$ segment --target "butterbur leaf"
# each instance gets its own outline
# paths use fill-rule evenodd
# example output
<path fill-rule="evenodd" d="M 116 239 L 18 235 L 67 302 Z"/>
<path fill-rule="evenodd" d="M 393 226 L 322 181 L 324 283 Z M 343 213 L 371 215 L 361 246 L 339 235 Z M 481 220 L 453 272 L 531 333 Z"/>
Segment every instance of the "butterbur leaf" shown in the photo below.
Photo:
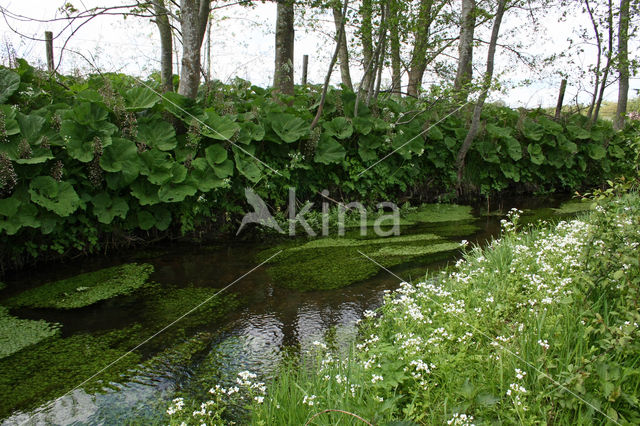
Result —
<path fill-rule="evenodd" d="M 532 120 L 528 119 L 523 122 L 522 132 L 525 137 L 536 142 L 541 140 L 544 134 L 544 128 L 537 123 Z"/>
<path fill-rule="evenodd" d="M 521 146 L 519 141 L 512 136 L 508 136 L 503 139 L 503 141 L 507 149 L 507 152 L 511 158 L 515 161 L 517 161 L 521 159 L 523 155 Z"/>
<path fill-rule="evenodd" d="M 17 197 L 13 196 L 13 197 L 2 199 L 0 199 L 0 215 L 7 216 L 12 216 L 16 214 L 21 203 L 21 202 Z"/>
<path fill-rule="evenodd" d="M 533 163 L 537 165 L 540 165 L 544 163 L 545 159 L 541 146 L 537 144 L 529 144 L 527 149 L 529 153 L 532 164 Z"/>
<path fill-rule="evenodd" d="M 142 164 L 138 155 L 136 144 L 129 140 L 121 138 L 114 138 L 111 145 L 105 148 L 100 159 L 100 165 L 102 169 L 108 172 L 123 172 L 131 176 L 138 175 Z"/>
<path fill-rule="evenodd" d="M 137 179 L 131 186 L 131 195 L 132 195 L 139 200 L 140 205 L 144 206 L 147 205 L 152 205 L 160 203 L 160 198 L 159 200 L 158 193 L 159 187 L 156 185 L 151 184 L 151 183 L 144 179 Z"/>
<path fill-rule="evenodd" d="M 161 185 L 171 180 L 173 176 L 172 170 L 174 163 L 169 154 L 155 149 L 151 149 L 140 154 L 140 157 L 143 163 L 140 173 L 147 176 L 150 182 L 157 185 Z"/>
<path fill-rule="evenodd" d="M 16 119 L 19 125 L 20 129 L 20 133 L 26 138 L 28 142 L 33 143 L 37 142 L 41 137 L 41 130 L 45 122 L 44 118 L 34 114 L 26 115 L 19 112 L 16 115 Z"/>
<path fill-rule="evenodd" d="M 138 127 L 137 139 L 143 142 L 150 147 L 156 148 L 162 151 L 168 151 L 173 149 L 177 146 L 177 142 L 175 130 L 171 124 L 165 121 L 154 121 L 148 123 L 140 124 Z"/>
<path fill-rule="evenodd" d="M 146 211 L 138 211 L 137 216 L 138 227 L 143 230 L 148 230 L 152 228 L 156 224 L 156 220 L 154 216 L 150 212 Z"/>
<path fill-rule="evenodd" d="M 225 148 L 220 144 L 213 144 L 205 149 L 205 157 L 210 166 L 213 167 L 218 164 L 223 163 L 227 158 L 228 154 Z"/>
<path fill-rule="evenodd" d="M 244 176 L 249 180 L 254 183 L 259 181 L 261 177 L 261 169 L 257 160 L 244 153 L 240 150 L 234 147 L 233 148 L 235 165 L 239 173 Z"/>
<path fill-rule="evenodd" d="M 603 159 L 606 155 L 606 151 L 603 146 L 595 143 L 591 143 L 587 145 L 587 150 L 589 157 L 593 159 L 594 160 L 599 160 Z"/>
<path fill-rule="evenodd" d="M 325 130 L 328 136 L 333 136 L 339 139 L 345 139 L 349 137 L 353 134 L 353 126 L 346 118 L 342 117 L 337 117 L 329 122 L 322 123 Z"/>
<path fill-rule="evenodd" d="M 9 136 L 20 133 L 20 128 L 16 119 L 17 112 L 12 106 L 8 105 L 0 105 L 0 111 L 4 114 L 5 118 L 5 132 L 7 136 Z"/>
<path fill-rule="evenodd" d="M 172 175 L 171 182 L 172 183 L 180 183 L 184 182 L 188 172 L 185 166 L 181 164 L 175 162 L 171 170 Z"/>
<path fill-rule="evenodd" d="M 219 164 L 216 164 L 213 168 L 215 175 L 219 178 L 226 178 L 232 176 L 234 171 L 234 163 L 230 159 L 226 159 L 225 161 Z"/>
<path fill-rule="evenodd" d="M 20 82 L 20 76 L 16 73 L 7 69 L 0 69 L 0 104 L 6 102 L 9 98 L 12 95 L 18 90 Z"/>
<path fill-rule="evenodd" d="M 579 139 L 583 140 L 585 139 L 589 139 L 591 135 L 589 131 L 581 127 L 574 125 L 567 125 L 566 129 L 567 129 L 568 132 L 572 139 Z"/>
<path fill-rule="evenodd" d="M 353 125 L 359 134 L 363 135 L 367 135 L 373 130 L 374 124 L 370 117 L 363 117 L 359 116 L 353 119 Z"/>
<path fill-rule="evenodd" d="M 158 196 L 161 202 L 170 203 L 183 201 L 187 196 L 192 196 L 197 192 L 197 188 L 187 183 L 173 184 L 175 183 L 168 183 L 161 186 L 158 192 Z"/>
<path fill-rule="evenodd" d="M 145 87 L 136 87 L 130 89 L 125 93 L 126 107 L 129 110 L 134 110 L 134 111 L 152 108 L 160 99 L 158 95 L 151 90 Z"/>
<path fill-rule="evenodd" d="M 325 164 L 338 163 L 342 162 L 346 156 L 346 151 L 342 145 L 330 136 L 322 135 L 318 143 L 314 160 L 317 162 Z"/>
<path fill-rule="evenodd" d="M 217 187 L 223 186 L 223 179 L 217 177 L 213 170 L 204 158 L 197 158 L 192 161 L 192 166 L 191 175 L 195 184 L 200 191 L 205 193 Z M 233 163 L 229 160 L 227 160 L 231 165 L 233 168 Z"/>
<path fill-rule="evenodd" d="M 304 120 L 291 114 L 281 113 L 276 114 L 271 114 L 267 117 L 271 123 L 271 126 L 275 133 L 286 143 L 292 143 L 308 135 L 309 131 L 309 124 Z"/>
<path fill-rule="evenodd" d="M 125 220 L 129 207 L 127 203 L 124 199 L 116 196 L 112 198 L 107 193 L 103 192 L 93 197 L 91 201 L 94 207 L 93 211 L 100 223 L 109 224 L 114 220 L 115 217 L 119 217 Z"/>
<path fill-rule="evenodd" d="M 72 114 L 73 120 L 80 124 L 88 126 L 94 129 L 98 129 L 99 122 L 106 120 L 108 116 L 108 112 L 105 107 L 98 103 L 90 102 L 81 102 L 73 108 Z"/>
<path fill-rule="evenodd" d="M 241 124 L 240 132 L 238 138 L 238 142 L 244 144 L 248 144 L 254 141 L 262 141 L 265 135 L 265 131 L 264 127 L 260 124 L 256 124 L 252 122 L 248 121 Z"/>
<path fill-rule="evenodd" d="M 201 126 L 201 133 L 209 138 L 217 140 L 230 140 L 236 132 L 240 129 L 239 125 L 229 118 L 225 116 L 221 116 L 216 113 L 214 109 L 210 108 L 206 110 L 202 121 L 207 125 L 205 126 Z"/>
<path fill-rule="evenodd" d="M 63 217 L 69 216 L 72 213 L 80 206 L 80 199 L 71 184 L 67 182 L 59 182 L 49 176 L 39 176 L 32 180 L 29 186 L 29 193 L 33 202 Z"/>
<path fill-rule="evenodd" d="M 159 205 L 161 206 L 154 206 L 151 211 L 153 215 L 156 220 L 155 226 L 158 230 L 163 231 L 167 229 L 171 223 L 172 216 L 170 211 L 166 207 Z"/>

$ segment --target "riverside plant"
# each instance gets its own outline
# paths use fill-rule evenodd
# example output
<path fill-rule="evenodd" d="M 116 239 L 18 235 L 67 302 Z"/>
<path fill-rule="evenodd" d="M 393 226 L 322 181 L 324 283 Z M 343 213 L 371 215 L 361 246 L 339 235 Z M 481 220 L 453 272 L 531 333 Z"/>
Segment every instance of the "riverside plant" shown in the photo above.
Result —
<path fill-rule="evenodd" d="M 349 423 L 355 414 L 376 425 L 402 420 L 423 424 L 543 423 L 568 424 L 606 423 L 631 424 L 639 423 L 640 369 L 640 316 L 636 304 L 640 291 L 640 268 L 637 254 L 640 243 L 640 197 L 633 194 L 598 204 L 593 211 L 577 219 L 523 229 L 519 224 L 519 211 L 512 211 L 503 224 L 503 236 L 485 248 L 469 247 L 454 267 L 415 285 L 404 282 L 396 292 L 388 294 L 383 305 L 377 312 L 367 312 L 361 328 L 361 338 L 346 357 L 326 349 L 319 341 L 316 362 L 310 365 L 298 360 L 285 365 L 268 389 L 264 403 L 252 407 L 252 424 L 304 424 L 313 417 L 313 424 Z"/>

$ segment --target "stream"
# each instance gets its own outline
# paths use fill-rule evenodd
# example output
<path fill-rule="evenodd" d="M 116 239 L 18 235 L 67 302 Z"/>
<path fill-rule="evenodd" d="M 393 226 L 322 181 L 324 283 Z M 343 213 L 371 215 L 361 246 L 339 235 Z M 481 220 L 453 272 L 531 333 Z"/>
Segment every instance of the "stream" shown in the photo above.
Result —
<path fill-rule="evenodd" d="M 11 307 L 9 312 L 15 317 L 61 324 L 59 335 L 50 339 L 45 351 L 34 350 L 41 342 L 0 360 L 1 393 L 11 391 L 0 398 L 1 424 L 96 424 L 151 423 L 162 420 L 168 402 L 178 394 L 203 401 L 210 386 L 232 384 L 238 372 L 246 370 L 256 373 L 261 381 L 267 381 L 276 375 L 279 364 L 288 353 L 306 353 L 317 340 L 346 350 L 357 336 L 357 323 L 366 311 L 381 306 L 385 292 L 396 289 L 400 281 L 383 269 L 363 280 L 342 288 L 318 291 L 300 291 L 288 288 L 270 274 L 268 265 L 249 273 L 218 296 L 224 315 L 194 315 L 164 330 L 170 323 L 204 298 L 179 298 L 197 289 L 222 289 L 257 266 L 259 253 L 271 247 L 264 244 L 235 243 L 227 245 L 200 246 L 179 244 L 142 251 L 123 251 L 115 254 L 29 269 L 6 278 L 7 287 L 0 292 L 0 304 L 26 289 L 79 274 L 129 262 L 152 264 L 154 271 L 149 278 L 156 286 L 75 309 Z M 435 234 L 445 241 L 483 244 L 499 234 L 501 214 L 481 215 L 476 207 L 472 219 L 461 222 L 464 226 L 445 222 L 412 224 L 402 227 L 401 235 Z M 425 272 L 438 270 L 460 256 L 459 249 L 404 260 L 389 269 L 405 280 L 423 279 Z M 566 198 L 513 199 L 501 206 L 504 213 L 511 207 L 521 208 L 532 222 L 547 217 L 563 218 L 554 208 L 559 207 Z M 124 357 L 109 367 L 114 375 L 100 383 L 85 379 L 108 365 L 120 352 Z M 121 350 L 112 354 L 99 345 L 108 338 L 105 348 L 118 344 Z M 135 349 L 133 358 L 121 348 L 131 348 L 148 339 L 146 343 Z M 75 348 L 72 354 L 63 351 L 70 347 Z"/>

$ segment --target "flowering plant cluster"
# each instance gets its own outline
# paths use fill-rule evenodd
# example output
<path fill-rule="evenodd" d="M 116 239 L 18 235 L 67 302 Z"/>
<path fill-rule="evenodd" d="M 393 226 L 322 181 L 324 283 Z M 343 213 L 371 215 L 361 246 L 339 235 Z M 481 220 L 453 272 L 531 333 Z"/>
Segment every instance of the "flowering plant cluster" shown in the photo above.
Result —
<path fill-rule="evenodd" d="M 374 424 L 407 419 L 420 424 L 544 423 L 569 424 L 640 422 L 638 403 L 640 396 L 640 313 L 635 305 L 640 297 L 640 260 L 637 255 L 640 244 L 640 197 L 632 194 L 603 203 L 581 218 L 535 227 L 522 228 L 518 221 L 521 211 L 512 210 L 503 224 L 503 236 L 486 247 L 469 247 L 456 265 L 417 284 L 402 283 L 396 292 L 388 294 L 382 307 L 376 312 L 367 312 L 361 327 L 361 338 L 349 354 L 337 353 L 318 345 L 319 361 L 315 369 L 303 369 L 297 363 L 285 368 L 268 390 L 265 404 L 253 407 L 253 420 L 258 424 L 302 424 L 324 410 L 341 409 L 339 413 L 327 413 L 314 419 L 315 424 L 333 424 L 355 414 Z"/>

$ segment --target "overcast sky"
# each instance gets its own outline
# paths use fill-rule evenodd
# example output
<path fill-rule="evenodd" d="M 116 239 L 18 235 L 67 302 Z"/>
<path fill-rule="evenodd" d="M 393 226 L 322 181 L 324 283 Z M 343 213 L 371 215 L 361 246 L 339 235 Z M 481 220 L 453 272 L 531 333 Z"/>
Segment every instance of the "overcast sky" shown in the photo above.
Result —
<path fill-rule="evenodd" d="M 212 77 L 227 82 L 237 76 L 261 86 L 269 85 L 273 76 L 275 4 L 269 3 L 250 8 L 237 6 L 216 10 L 211 39 Z M 159 68 L 159 41 L 155 25 L 147 18 L 104 16 L 95 19 L 77 31 L 66 47 L 89 58 L 103 71 L 115 71 L 144 76 Z M 504 48 L 498 50 L 497 71 L 510 88 L 504 93 L 493 93 L 492 100 L 501 100 L 512 106 L 534 107 L 555 105 L 560 76 L 552 74 L 553 69 L 562 69 L 573 74 L 574 67 L 562 61 L 542 72 L 529 70 Z M 569 37 L 574 36 L 580 22 L 586 23 L 578 12 L 564 22 L 558 23 L 558 12 L 551 12 L 541 19 L 541 28 L 534 32 L 526 19 L 515 11 L 509 11 L 505 18 L 500 42 L 509 44 L 524 43 L 528 55 L 539 56 L 566 50 Z M 320 23 L 319 32 L 297 28 L 295 46 L 295 79 L 300 81 L 302 54 L 310 55 L 309 82 L 322 83 L 334 45 L 328 35 L 334 31 L 331 16 L 326 16 Z M 12 20 L 0 20 L 0 33 L 1 39 L 0 57 L 7 58 L 7 46 L 12 46 L 20 57 L 24 57 L 33 63 L 44 62 L 44 43 L 18 36 L 10 27 L 30 37 L 42 38 L 45 30 L 52 30 L 55 36 L 62 28 L 63 22 L 44 23 Z M 65 2 L 56 0 L 9 0 L 2 3 L 12 12 L 39 19 L 49 19 L 60 15 L 57 9 Z M 70 73 L 75 67 L 88 72 L 92 67 L 81 56 L 71 51 L 65 51 L 62 58 L 61 71 Z M 588 102 L 590 81 L 570 77 L 567 102 L 579 94 L 581 102 Z M 127 4 L 126 0 L 97 1 L 93 0 L 71 1 L 79 9 L 108 4 Z M 593 46 L 583 45 L 585 53 L 576 57 L 577 63 L 586 68 L 594 59 Z M 59 60 L 60 49 L 69 31 L 54 40 L 55 60 Z M 480 73 L 484 64 L 485 49 L 479 48 L 474 56 Z M 607 88 L 605 99 L 615 100 L 617 96 L 617 84 Z M 361 74 L 359 64 L 351 63 L 353 79 L 358 80 Z M 631 97 L 636 96 L 635 90 L 640 88 L 639 79 L 631 79 Z M 488 37 L 488 28 L 478 32 L 480 38 Z M 339 83 L 339 72 L 336 68 L 332 82 Z M 433 81 L 434 76 L 425 75 L 425 82 Z M 519 87 L 526 79 L 532 82 L 525 87 Z M 385 70 L 385 78 L 390 81 L 390 70 Z M 450 53 L 455 56 L 455 46 Z"/>

